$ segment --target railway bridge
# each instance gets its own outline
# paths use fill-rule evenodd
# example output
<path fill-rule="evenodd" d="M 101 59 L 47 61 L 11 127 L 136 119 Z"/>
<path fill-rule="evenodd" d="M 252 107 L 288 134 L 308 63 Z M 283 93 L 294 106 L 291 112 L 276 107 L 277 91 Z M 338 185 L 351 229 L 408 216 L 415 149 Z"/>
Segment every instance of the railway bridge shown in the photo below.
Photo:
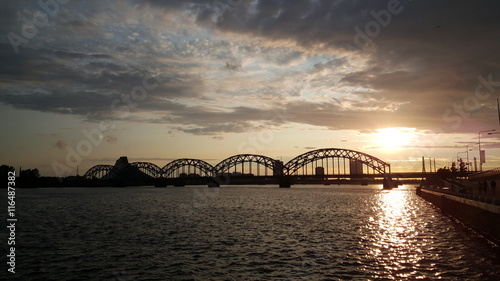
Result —
<path fill-rule="evenodd" d="M 132 178 L 153 181 L 158 185 L 210 184 L 216 186 L 222 184 L 244 184 L 279 183 L 282 187 L 287 187 L 294 182 L 313 181 L 317 182 L 331 178 L 346 179 L 380 178 L 391 177 L 391 165 L 374 156 L 354 150 L 335 148 L 325 148 L 310 151 L 297 156 L 286 163 L 263 155 L 251 154 L 240 154 L 229 157 L 212 166 L 205 160 L 185 158 L 175 160 L 161 167 L 149 162 L 136 162 L 128 163 L 127 157 L 121 157 L 115 165 L 97 165 L 89 169 L 84 176 L 87 180 L 102 181 L 109 181 L 124 180 Z"/>

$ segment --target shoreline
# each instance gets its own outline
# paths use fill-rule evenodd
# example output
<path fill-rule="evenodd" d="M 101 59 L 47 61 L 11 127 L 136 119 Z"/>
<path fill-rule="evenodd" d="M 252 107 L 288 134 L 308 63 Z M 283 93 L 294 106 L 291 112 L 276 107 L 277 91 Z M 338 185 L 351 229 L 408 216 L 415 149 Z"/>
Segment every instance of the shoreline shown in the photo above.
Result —
<path fill-rule="evenodd" d="M 479 197 L 477 195 L 451 192 L 442 192 L 444 190 L 423 188 L 418 187 L 416 191 L 417 195 L 429 202 L 440 209 L 447 214 L 468 226 L 486 238 L 497 246 L 500 246 L 500 200 L 491 198 Z"/>

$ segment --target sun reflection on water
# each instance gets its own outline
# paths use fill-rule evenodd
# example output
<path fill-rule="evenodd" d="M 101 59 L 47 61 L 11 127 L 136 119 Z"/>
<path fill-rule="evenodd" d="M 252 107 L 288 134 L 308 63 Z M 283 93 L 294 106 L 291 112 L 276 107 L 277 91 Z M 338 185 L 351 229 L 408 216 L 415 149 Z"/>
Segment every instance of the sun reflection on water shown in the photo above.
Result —
<path fill-rule="evenodd" d="M 418 239 L 418 228 L 416 222 L 413 220 L 415 216 L 412 205 L 408 200 L 408 192 L 401 190 L 383 190 L 377 197 L 377 201 L 373 203 L 372 212 L 367 225 L 368 234 L 363 237 L 363 245 L 368 248 L 368 258 L 372 260 L 372 265 L 364 269 L 375 276 L 378 275 L 391 276 L 396 279 L 405 278 L 424 278 L 418 273 L 421 268 L 420 262 L 423 258 L 422 248 L 426 242 Z"/>

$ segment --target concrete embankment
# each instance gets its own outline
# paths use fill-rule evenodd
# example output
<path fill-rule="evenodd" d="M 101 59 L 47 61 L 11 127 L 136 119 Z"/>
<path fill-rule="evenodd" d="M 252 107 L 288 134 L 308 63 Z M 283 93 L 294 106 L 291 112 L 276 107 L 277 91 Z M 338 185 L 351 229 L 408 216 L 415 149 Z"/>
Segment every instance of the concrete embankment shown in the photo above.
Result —
<path fill-rule="evenodd" d="M 478 201 L 473 198 L 468 198 L 464 196 L 444 193 L 437 190 L 433 190 L 417 188 L 417 195 L 430 202 L 439 208 L 445 213 L 457 219 L 486 237 L 498 245 L 500 245 L 500 206 L 493 204 Z"/>

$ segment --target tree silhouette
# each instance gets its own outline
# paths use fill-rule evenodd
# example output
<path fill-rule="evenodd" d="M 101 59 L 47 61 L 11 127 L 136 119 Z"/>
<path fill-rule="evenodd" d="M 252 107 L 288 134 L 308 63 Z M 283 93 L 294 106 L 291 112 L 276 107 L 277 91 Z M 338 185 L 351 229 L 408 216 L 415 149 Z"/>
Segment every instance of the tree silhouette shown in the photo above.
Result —
<path fill-rule="evenodd" d="M 15 171 L 14 167 L 6 165 L 1 165 L 0 167 L 0 171 L 2 175 L 5 174 L 6 174 L 10 171 Z"/>
<path fill-rule="evenodd" d="M 36 179 L 40 177 L 40 174 L 38 169 L 28 169 L 26 170 L 22 170 L 20 174 L 20 178 L 30 180 Z"/>
<path fill-rule="evenodd" d="M 13 172 L 15 171 L 14 167 L 6 165 L 1 165 L 0 168 L 0 176 L 2 180 L 1 179 L 2 186 L 3 188 L 7 188 L 8 184 L 7 185 L 8 179 L 8 174 L 9 172 Z"/>
<path fill-rule="evenodd" d="M 453 176 L 453 172 L 448 167 L 444 167 L 437 170 L 437 174 L 438 176 L 441 180 L 448 179 L 452 178 Z"/>
<path fill-rule="evenodd" d="M 19 183 L 16 185 L 19 187 L 38 187 L 39 183 L 38 179 L 40 176 L 39 170 L 37 169 L 26 169 L 28 170 L 23 170 L 20 172 L 19 179 Z"/>

